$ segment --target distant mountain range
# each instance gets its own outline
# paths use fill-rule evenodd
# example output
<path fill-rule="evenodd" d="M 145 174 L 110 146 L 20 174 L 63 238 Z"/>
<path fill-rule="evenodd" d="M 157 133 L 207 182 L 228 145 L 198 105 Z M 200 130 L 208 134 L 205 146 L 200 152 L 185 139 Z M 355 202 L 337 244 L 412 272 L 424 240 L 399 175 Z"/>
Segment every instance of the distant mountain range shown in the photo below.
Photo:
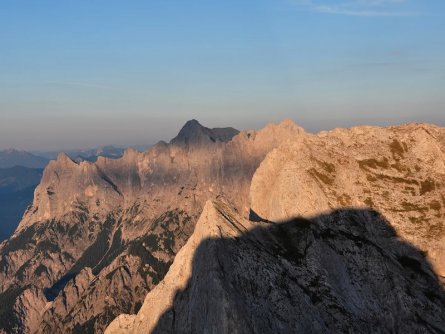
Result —
<path fill-rule="evenodd" d="M 39 168 L 29 168 L 21 166 L 17 166 L 9 168 L 0 168 L 0 194 L 15 192 L 28 188 L 32 186 L 36 186 L 40 181 L 42 175 L 43 169 Z"/>
<path fill-rule="evenodd" d="M 13 149 L 9 149 L 7 150 L 0 151 L 0 168 L 9 168 L 17 166 L 21 166 L 29 168 L 44 168 L 47 164 L 49 160 L 44 157 L 35 155 L 25 151 L 21 151 Z"/>
<path fill-rule="evenodd" d="M 28 205 L 32 204 L 33 197 L 35 188 L 40 181 L 44 169 L 29 168 L 20 166 L 16 166 L 10 168 L 0 169 L 0 242 L 12 234 L 20 221 Z"/>
<path fill-rule="evenodd" d="M 67 154 L 74 160 L 78 162 L 85 161 L 96 162 L 98 157 L 104 157 L 113 159 L 117 159 L 122 157 L 124 153 L 125 149 L 123 148 L 119 148 L 112 146 L 104 146 L 104 147 L 93 149 L 74 151 L 68 151 Z"/>
<path fill-rule="evenodd" d="M 9 168 L 19 166 L 30 168 L 44 168 L 50 160 L 54 160 L 62 151 L 55 151 L 41 152 L 37 151 L 32 153 L 25 151 L 13 149 L 9 149 L 0 151 L 0 168 Z M 99 156 L 115 159 L 121 158 L 126 148 L 122 148 L 109 145 L 92 149 L 84 149 L 63 151 L 74 160 L 79 161 L 96 161 Z M 140 146 L 136 149 L 142 150 L 150 146 Z"/>
<path fill-rule="evenodd" d="M 37 151 L 32 153 L 43 157 L 49 160 L 54 160 L 62 152 L 66 154 L 72 159 L 78 161 L 88 161 L 95 162 L 99 156 L 115 159 L 121 158 L 125 150 L 125 148 L 118 147 L 110 145 L 89 149 L 66 150 L 62 151 L 59 150 L 53 151 Z M 141 146 L 136 148 L 140 150 L 145 148 L 149 146 Z"/>

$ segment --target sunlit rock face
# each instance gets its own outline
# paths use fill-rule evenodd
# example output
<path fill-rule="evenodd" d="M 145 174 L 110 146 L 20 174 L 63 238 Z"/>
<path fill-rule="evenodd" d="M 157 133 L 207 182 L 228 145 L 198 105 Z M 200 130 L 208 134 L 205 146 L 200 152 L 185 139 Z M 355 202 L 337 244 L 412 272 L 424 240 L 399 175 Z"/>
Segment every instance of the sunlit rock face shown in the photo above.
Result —
<path fill-rule="evenodd" d="M 400 236 L 422 250 L 427 256 L 440 276 L 445 277 L 445 129 L 436 126 L 421 124 L 412 124 L 396 127 L 358 127 L 350 129 L 338 129 L 313 135 L 300 136 L 298 140 L 284 144 L 269 154 L 261 164 L 253 178 L 250 194 L 252 212 L 263 219 L 274 221 L 285 220 L 298 215 L 309 216 L 341 207 L 363 208 L 370 207 L 384 215 Z"/>
<path fill-rule="evenodd" d="M 0 245 L 0 325 L 7 333 L 100 333 L 120 313 L 136 313 L 141 306 L 146 294 L 161 281 L 177 253 L 193 232 L 197 220 L 207 200 L 224 195 L 243 216 L 248 215 L 248 196 L 252 175 L 268 152 L 282 143 L 304 134 L 304 130 L 289 121 L 270 125 L 259 131 L 238 131 L 231 128 L 211 129 L 203 127 L 195 120 L 186 124 L 177 137 L 168 144 L 161 142 L 146 152 L 141 153 L 129 148 L 120 160 L 99 157 L 96 162 L 75 162 L 63 153 L 45 169 L 40 185 L 36 189 L 33 204 L 27 211 L 14 235 Z"/>

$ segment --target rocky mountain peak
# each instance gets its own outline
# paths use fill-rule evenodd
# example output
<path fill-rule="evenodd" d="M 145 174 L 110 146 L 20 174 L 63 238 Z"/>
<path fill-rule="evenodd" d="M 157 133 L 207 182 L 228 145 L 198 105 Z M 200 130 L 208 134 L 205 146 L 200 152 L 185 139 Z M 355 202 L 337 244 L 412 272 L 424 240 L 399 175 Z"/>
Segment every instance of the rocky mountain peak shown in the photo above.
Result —
<path fill-rule="evenodd" d="M 138 156 L 139 152 L 135 149 L 130 147 L 131 148 L 127 148 L 124 152 L 123 157 L 124 160 L 129 159 L 134 159 Z"/>
<path fill-rule="evenodd" d="M 193 119 L 186 122 L 176 137 L 172 139 L 170 143 L 176 145 L 205 145 L 217 142 L 227 142 L 231 140 L 239 131 L 231 127 L 221 128 L 215 128 L 211 129 L 201 125 L 197 120 Z"/>
<path fill-rule="evenodd" d="M 181 131 L 185 129 L 202 128 L 204 128 L 205 127 L 201 125 L 198 120 L 194 119 L 187 121 L 184 125 Z"/>
<path fill-rule="evenodd" d="M 63 165 L 61 166 L 74 165 L 72 164 L 77 165 L 77 163 L 69 157 L 66 153 L 62 152 L 60 152 L 56 160 L 57 163 Z"/>

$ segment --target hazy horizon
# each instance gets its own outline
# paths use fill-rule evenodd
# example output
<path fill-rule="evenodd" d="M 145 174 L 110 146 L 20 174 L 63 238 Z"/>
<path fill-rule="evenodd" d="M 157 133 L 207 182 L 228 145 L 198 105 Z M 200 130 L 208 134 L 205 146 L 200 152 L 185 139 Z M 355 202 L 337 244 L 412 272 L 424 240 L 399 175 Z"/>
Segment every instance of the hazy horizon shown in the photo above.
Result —
<path fill-rule="evenodd" d="M 289 118 L 310 131 L 364 124 L 377 125 L 423 122 L 445 125 L 445 3 L 436 1 L 404 0 L 259 0 L 212 2 L 200 0 L 191 2 L 169 1 L 88 1 L 66 2 L 44 0 L 36 2 L 5 0 L 0 5 L 0 149 L 16 148 L 31 151 L 82 149 L 112 144 L 118 146 L 150 145 L 160 140 L 171 140 L 187 120 L 194 118 L 209 127 L 233 126 L 239 129 L 261 128 L 267 123 Z"/>
<path fill-rule="evenodd" d="M 286 118 L 267 121 L 260 123 L 256 122 L 257 126 L 238 126 L 231 124 L 210 124 L 197 119 L 202 125 L 210 128 L 221 127 L 233 127 L 239 130 L 258 130 L 270 123 L 278 123 L 286 119 L 291 119 L 296 123 L 304 128 L 307 132 L 316 132 L 335 129 L 336 128 L 349 128 L 355 126 L 367 125 L 376 126 L 386 126 L 399 125 L 409 123 L 429 123 L 441 126 L 445 126 L 445 122 L 442 120 L 426 122 L 415 118 L 407 118 L 398 120 L 392 119 L 381 120 L 373 119 L 364 119 L 361 121 L 352 119 L 346 120 L 328 120 L 325 127 L 321 126 L 322 121 L 304 122 L 299 122 L 296 120 L 288 117 Z M 115 138 L 110 141 L 106 141 L 107 136 L 94 138 L 92 142 L 87 142 L 80 146 L 62 146 L 54 145 L 30 147 L 11 146 L 0 147 L 0 151 L 11 149 L 23 150 L 32 153 L 46 153 L 54 151 L 71 151 L 93 149 L 100 148 L 106 146 L 113 146 L 117 148 L 137 147 L 149 147 L 160 141 L 168 142 L 176 136 L 181 128 L 187 120 L 193 119 L 193 116 L 180 124 L 175 128 L 158 138 L 148 137 L 147 141 L 121 142 L 115 142 Z"/>

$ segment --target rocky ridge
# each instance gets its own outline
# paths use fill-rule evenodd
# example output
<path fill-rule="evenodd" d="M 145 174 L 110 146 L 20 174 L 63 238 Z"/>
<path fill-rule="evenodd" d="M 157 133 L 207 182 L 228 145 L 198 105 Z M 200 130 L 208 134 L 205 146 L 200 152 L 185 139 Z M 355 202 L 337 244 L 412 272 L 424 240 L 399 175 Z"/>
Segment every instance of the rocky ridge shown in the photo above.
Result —
<path fill-rule="evenodd" d="M 14 235 L 0 246 L 0 333 L 101 333 L 116 316 L 122 313 L 140 315 L 119 317 L 108 330 L 142 327 L 152 331 L 191 330 L 193 321 L 206 310 L 217 315 L 201 326 L 218 332 L 239 331 L 248 328 L 258 332 L 288 330 L 293 324 L 303 331 L 323 331 L 334 328 L 339 332 L 358 331 L 367 324 L 377 322 L 386 331 L 408 324 L 422 331 L 439 332 L 443 325 L 440 309 L 443 305 L 443 294 L 434 271 L 443 277 L 444 155 L 445 139 L 444 128 L 423 124 L 413 124 L 395 127 L 360 127 L 309 134 L 289 120 L 257 131 L 243 131 L 228 140 L 233 130 L 208 129 L 191 120 L 169 144 L 161 142 L 147 152 L 127 150 L 121 159 L 99 158 L 97 162 L 75 162 L 63 154 L 49 164 L 35 193 L 34 203 L 28 210 Z M 234 301 L 237 292 L 257 308 L 251 319 L 245 319 L 246 306 Z M 313 318 L 294 318 L 307 307 L 297 303 L 308 298 L 312 304 Z M 381 277 L 382 295 L 364 273 Z M 279 223 L 303 215 L 303 230 L 293 224 Z M 205 229 L 194 227 L 200 215 L 208 218 Z M 347 323 L 357 321 L 358 327 L 334 327 L 334 322 Z M 150 301 L 152 288 L 158 296 L 159 308 Z M 327 262 L 319 256 L 330 249 L 334 250 Z M 192 263 L 185 272 L 177 273 L 181 263 Z M 409 311 L 419 306 L 428 311 L 417 315 Z M 397 314 L 397 300 L 408 306 Z M 268 288 L 276 299 L 268 306 Z M 204 291 L 195 297 L 187 286 L 193 283 L 193 291 Z M 183 289 L 185 294 L 174 295 L 173 287 Z M 392 296 L 385 305 L 380 302 L 385 294 Z M 389 272 L 397 273 L 395 281 L 388 280 Z M 339 263 L 339 268 L 329 268 L 328 263 Z M 209 300 L 199 307 L 195 300 Z M 271 264 L 271 271 L 266 270 L 263 263 Z M 382 309 L 391 311 L 385 319 Z M 186 255 L 175 256 L 183 248 Z M 382 262 L 388 273 L 378 268 Z M 147 317 L 160 320 L 147 323 Z"/>
<path fill-rule="evenodd" d="M 148 294 L 141 309 L 137 315 L 119 315 L 107 329 L 105 333 L 110 334 L 119 333 L 124 331 L 128 333 L 149 333 L 153 331 L 163 313 L 169 310 L 173 306 L 176 291 L 186 289 L 188 282 L 192 276 L 193 266 L 193 258 L 198 248 L 204 240 L 211 238 L 234 237 L 239 236 L 247 231 L 254 226 L 247 220 L 231 218 L 234 214 L 226 204 L 208 201 L 205 206 L 196 226 L 193 234 L 189 239 L 185 246 L 179 251 L 169 271 L 162 282 Z M 214 268 L 201 268 L 205 271 Z"/>
<path fill-rule="evenodd" d="M 149 293 L 138 315 L 120 315 L 107 329 L 107 334 L 126 333 L 251 332 L 255 333 L 298 332 L 347 332 L 368 333 L 371 325 L 374 332 L 402 331 L 425 333 L 442 333 L 445 325 L 443 277 L 444 213 L 445 132 L 443 128 L 425 124 L 409 124 L 396 127 L 360 127 L 301 135 L 271 151 L 254 174 L 250 191 L 250 222 L 240 216 L 226 204 L 208 201 L 193 235 L 181 250 L 163 281 Z"/>
<path fill-rule="evenodd" d="M 289 139 L 304 133 L 302 129 L 288 121 L 277 125 L 272 124 L 259 131 L 243 131 L 230 140 L 233 130 L 208 129 L 198 124 L 198 136 L 194 136 L 188 124 L 170 144 L 160 143 L 143 154 L 129 148 L 121 159 L 99 158 L 96 163 L 85 161 L 77 163 L 64 154 L 60 154 L 57 160 L 49 163 L 36 190 L 33 204 L 27 211 L 14 235 L 0 245 L 0 302 L 7 300 L 18 307 L 3 307 L 0 311 L 0 323 L 4 331 L 15 333 L 78 333 L 100 333 L 119 313 L 134 313 L 138 311 L 147 292 L 161 281 L 176 254 L 192 233 L 205 202 L 210 198 L 226 196 L 241 213 L 248 214 L 247 202 L 251 177 L 261 161 L 270 150 Z M 36 299 L 46 307 L 31 308 L 25 300 Z M 199 137 L 199 142 L 180 139 Z M 202 140 L 203 134 L 209 136 L 209 140 Z"/>
<path fill-rule="evenodd" d="M 445 276 L 445 128 L 424 124 L 410 124 L 396 127 L 357 127 L 350 129 L 339 129 L 314 135 L 301 136 L 295 141 L 286 143 L 269 154 L 259 167 L 253 178 L 250 194 L 251 208 L 258 216 L 266 220 L 278 221 L 285 220 L 295 216 L 310 216 L 341 207 L 352 207 L 356 208 L 371 207 L 384 215 L 402 238 L 422 250 L 433 264 L 435 270 L 441 277 Z"/>
<path fill-rule="evenodd" d="M 436 276 L 420 251 L 399 239 L 394 230 L 385 219 L 372 209 L 341 209 L 308 218 L 297 218 L 281 223 L 255 223 L 241 217 L 225 203 L 208 201 L 191 237 L 177 255 L 164 280 L 149 293 L 138 315 L 122 315 L 115 319 L 106 330 L 105 334 L 138 333 L 343 333 L 386 333 L 391 332 L 442 333 L 445 323 L 445 293 Z"/>

